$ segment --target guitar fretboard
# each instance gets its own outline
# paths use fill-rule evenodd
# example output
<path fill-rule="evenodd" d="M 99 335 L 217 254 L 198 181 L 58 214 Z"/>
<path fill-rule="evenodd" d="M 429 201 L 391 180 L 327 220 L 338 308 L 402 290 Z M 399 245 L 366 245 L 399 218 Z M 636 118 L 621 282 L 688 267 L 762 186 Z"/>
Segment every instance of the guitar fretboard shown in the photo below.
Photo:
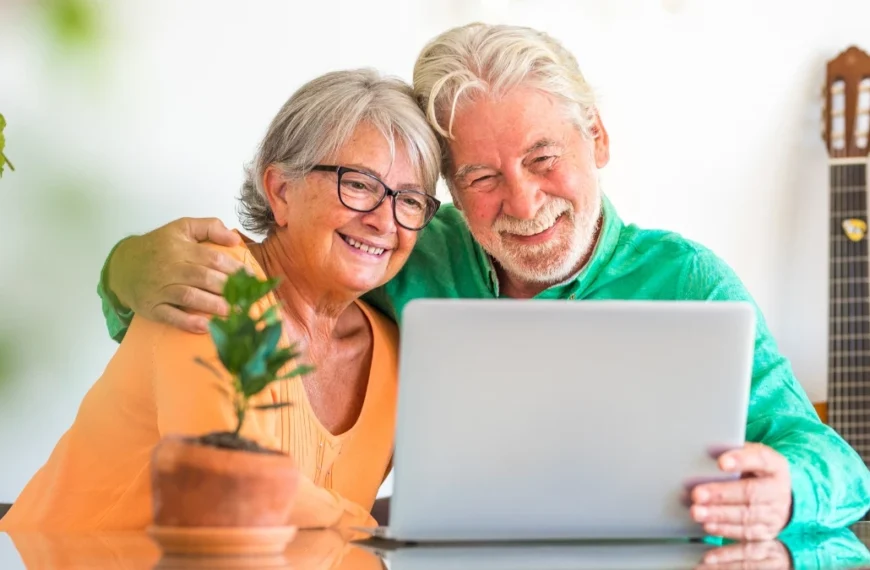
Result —
<path fill-rule="evenodd" d="M 835 164 L 830 166 L 830 255 L 828 423 L 843 436 L 870 465 L 870 286 L 868 282 L 867 189 L 866 162 L 855 164 Z"/>

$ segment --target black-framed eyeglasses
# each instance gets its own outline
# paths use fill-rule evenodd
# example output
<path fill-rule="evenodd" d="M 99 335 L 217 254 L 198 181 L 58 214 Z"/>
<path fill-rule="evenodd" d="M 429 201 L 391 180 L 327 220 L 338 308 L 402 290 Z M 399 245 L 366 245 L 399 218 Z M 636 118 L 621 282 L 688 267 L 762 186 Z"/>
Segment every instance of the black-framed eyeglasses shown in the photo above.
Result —
<path fill-rule="evenodd" d="M 427 193 L 415 190 L 393 190 L 375 176 L 349 167 L 319 164 L 313 167 L 314 171 L 337 172 L 337 187 L 339 199 L 345 207 L 358 212 L 371 212 L 378 208 L 388 195 L 392 198 L 392 206 L 394 218 L 397 224 L 406 229 L 416 231 L 423 229 L 431 220 L 440 207 L 440 201 Z"/>

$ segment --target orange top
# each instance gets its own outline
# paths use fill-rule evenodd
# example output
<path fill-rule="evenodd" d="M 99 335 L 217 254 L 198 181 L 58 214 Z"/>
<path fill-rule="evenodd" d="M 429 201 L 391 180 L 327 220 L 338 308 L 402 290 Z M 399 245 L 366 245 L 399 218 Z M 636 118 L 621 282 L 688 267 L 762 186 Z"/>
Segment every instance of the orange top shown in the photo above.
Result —
<path fill-rule="evenodd" d="M 137 316 L 104 372 L 84 398 L 72 427 L 62 436 L 45 465 L 32 478 L 0 523 L 0 531 L 84 531 L 145 529 L 152 521 L 150 467 L 152 451 L 161 438 L 169 434 L 200 435 L 213 431 L 232 431 L 236 426 L 229 381 L 222 381 L 194 359 L 199 356 L 222 370 L 211 336 L 184 332 Z M 300 470 L 299 490 L 290 523 L 305 528 L 377 524 L 369 513 L 379 488 L 390 468 L 393 445 L 397 383 L 397 330 L 394 324 L 359 301 L 373 334 L 373 349 L 369 379 L 360 415 L 354 426 L 343 434 L 333 435 L 317 420 L 299 378 L 274 382 L 254 398 L 252 404 L 291 402 L 293 406 L 267 411 L 249 411 L 241 434 L 265 446 L 290 453 Z M 266 275 L 244 245 L 228 250 L 262 279 Z M 278 302 L 273 293 L 262 299 L 254 309 L 260 314 Z M 289 346 L 289 339 L 282 334 L 281 346 Z"/>

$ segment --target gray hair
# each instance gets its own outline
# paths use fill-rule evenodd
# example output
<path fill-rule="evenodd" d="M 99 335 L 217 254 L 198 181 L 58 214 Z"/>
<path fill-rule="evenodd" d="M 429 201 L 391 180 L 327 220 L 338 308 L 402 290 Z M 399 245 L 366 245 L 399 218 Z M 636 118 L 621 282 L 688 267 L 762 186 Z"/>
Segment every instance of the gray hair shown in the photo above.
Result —
<path fill-rule="evenodd" d="M 266 234 L 275 226 L 275 220 L 262 185 L 263 175 L 269 165 L 278 165 L 288 179 L 298 179 L 309 173 L 311 168 L 339 150 L 361 123 L 369 123 L 381 132 L 389 144 L 391 155 L 395 159 L 397 139 L 408 155 L 425 191 L 434 196 L 440 164 L 438 141 L 413 97 L 411 87 L 400 79 L 381 75 L 370 68 L 327 73 L 305 84 L 290 97 L 272 121 L 253 161 L 246 169 L 246 179 L 241 189 L 239 215 L 242 226 L 249 231 Z"/>
<path fill-rule="evenodd" d="M 575 57 L 556 40 L 542 32 L 526 27 L 473 23 L 446 31 L 432 40 L 423 48 L 414 66 L 413 79 L 414 93 L 429 122 L 441 137 L 443 157 L 442 172 L 450 185 L 447 139 L 453 139 L 452 128 L 457 107 L 475 95 L 488 94 L 496 97 L 521 84 L 536 87 L 562 100 L 569 117 L 585 135 L 590 136 L 596 102 L 595 94 L 581 72 Z"/>

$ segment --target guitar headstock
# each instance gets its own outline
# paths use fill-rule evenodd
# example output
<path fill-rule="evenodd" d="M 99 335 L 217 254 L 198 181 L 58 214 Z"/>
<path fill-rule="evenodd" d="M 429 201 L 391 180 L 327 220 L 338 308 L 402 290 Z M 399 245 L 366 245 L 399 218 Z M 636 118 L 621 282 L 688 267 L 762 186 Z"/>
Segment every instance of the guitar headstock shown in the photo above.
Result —
<path fill-rule="evenodd" d="M 870 152 L 868 145 L 868 135 L 870 135 L 870 55 L 854 46 L 852 46 L 827 63 L 826 81 L 823 96 L 822 135 L 831 158 L 866 158 Z"/>

